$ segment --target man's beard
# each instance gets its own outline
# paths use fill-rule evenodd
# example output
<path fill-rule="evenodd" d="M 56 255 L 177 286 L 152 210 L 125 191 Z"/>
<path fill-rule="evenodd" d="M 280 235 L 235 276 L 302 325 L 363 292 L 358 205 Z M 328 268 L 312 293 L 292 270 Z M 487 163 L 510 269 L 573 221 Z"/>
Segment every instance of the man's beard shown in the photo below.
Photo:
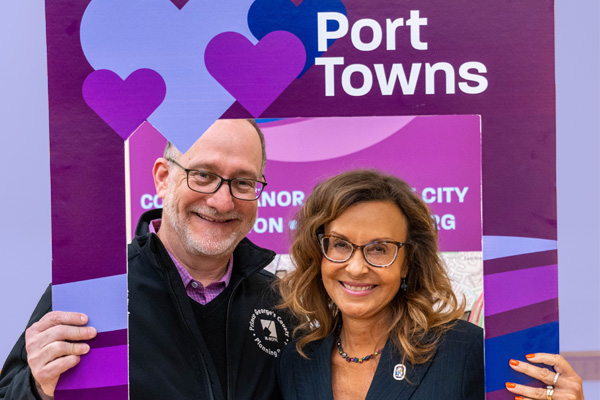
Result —
<path fill-rule="evenodd" d="M 190 229 L 191 218 L 200 218 L 192 215 L 195 211 L 201 215 L 220 220 L 226 220 L 230 219 L 239 221 L 244 219 L 243 215 L 237 212 L 231 212 L 223 214 L 219 213 L 211 207 L 205 206 L 188 207 L 183 214 L 177 207 L 176 198 L 172 184 L 164 199 L 163 213 L 167 218 L 185 249 L 189 254 L 214 256 L 232 253 L 237 244 L 247 235 L 254 225 L 256 214 L 245 224 L 240 226 L 227 237 L 223 238 L 218 230 L 207 230 L 201 233 L 201 237 Z"/>

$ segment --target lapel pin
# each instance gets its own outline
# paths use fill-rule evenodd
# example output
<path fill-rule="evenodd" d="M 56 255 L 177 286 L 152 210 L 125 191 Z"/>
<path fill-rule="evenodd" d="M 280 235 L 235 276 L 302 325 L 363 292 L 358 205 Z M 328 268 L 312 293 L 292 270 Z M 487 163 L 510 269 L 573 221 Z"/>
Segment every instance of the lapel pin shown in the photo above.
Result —
<path fill-rule="evenodd" d="M 404 364 L 397 364 L 394 369 L 393 374 L 394 379 L 399 381 L 404 379 L 406 374 L 406 368 Z"/>

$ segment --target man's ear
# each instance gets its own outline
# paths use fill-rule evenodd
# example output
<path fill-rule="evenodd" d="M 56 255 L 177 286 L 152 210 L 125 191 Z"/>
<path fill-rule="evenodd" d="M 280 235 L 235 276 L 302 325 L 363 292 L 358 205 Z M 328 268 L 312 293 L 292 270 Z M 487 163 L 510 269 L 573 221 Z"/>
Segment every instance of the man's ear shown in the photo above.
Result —
<path fill-rule="evenodd" d="M 163 199 L 167 192 L 168 183 L 169 177 L 169 168 L 168 161 L 164 158 L 158 158 L 155 162 L 152 170 L 157 196 Z"/>

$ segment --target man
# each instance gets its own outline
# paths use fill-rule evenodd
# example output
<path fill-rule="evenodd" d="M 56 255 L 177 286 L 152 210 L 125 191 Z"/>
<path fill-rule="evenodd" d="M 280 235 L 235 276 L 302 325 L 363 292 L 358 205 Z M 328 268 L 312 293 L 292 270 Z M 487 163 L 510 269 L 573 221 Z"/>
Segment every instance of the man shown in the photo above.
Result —
<path fill-rule="evenodd" d="M 244 238 L 252 227 L 257 213 L 257 200 L 263 188 L 265 159 L 264 138 L 253 120 L 219 120 L 212 125 L 188 151 L 183 154 L 169 144 L 163 157 L 155 162 L 153 173 L 157 193 L 163 200 L 163 211 L 154 210 L 142 215 L 136 231 L 136 238 L 128 248 L 130 393 L 132 399 L 279 399 L 276 377 L 277 355 L 289 340 L 291 328 L 286 316 L 275 308 L 279 299 L 272 289 L 273 276 L 262 269 L 275 257 L 273 252 L 257 247 Z M 61 373 L 76 365 L 90 347 L 80 341 L 92 338 L 97 334 L 92 327 L 84 327 L 88 317 L 77 313 L 51 311 L 51 294 L 49 289 L 37 307 L 27 329 L 7 359 L 0 380 L 0 398 L 17 399 L 51 398 Z"/>

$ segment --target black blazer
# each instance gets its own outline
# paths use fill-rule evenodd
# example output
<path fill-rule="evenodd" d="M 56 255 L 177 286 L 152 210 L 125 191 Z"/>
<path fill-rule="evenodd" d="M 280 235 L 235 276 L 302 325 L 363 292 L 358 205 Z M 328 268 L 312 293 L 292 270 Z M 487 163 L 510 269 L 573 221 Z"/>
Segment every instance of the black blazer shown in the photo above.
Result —
<path fill-rule="evenodd" d="M 397 351 L 391 351 L 391 341 L 386 343 L 366 398 L 368 400 L 484 400 L 484 383 L 483 330 L 475 325 L 459 320 L 443 338 L 431 360 L 425 364 L 413 365 L 406 362 L 406 378 L 402 380 L 394 379 L 393 372 L 396 365 L 401 363 L 402 357 Z M 334 340 L 332 335 L 322 341 L 309 344 L 305 348 L 305 353 L 311 358 L 307 361 L 297 353 L 294 341 L 283 350 L 279 372 L 280 385 L 284 400 L 333 400 L 331 377 L 331 352 Z"/>

